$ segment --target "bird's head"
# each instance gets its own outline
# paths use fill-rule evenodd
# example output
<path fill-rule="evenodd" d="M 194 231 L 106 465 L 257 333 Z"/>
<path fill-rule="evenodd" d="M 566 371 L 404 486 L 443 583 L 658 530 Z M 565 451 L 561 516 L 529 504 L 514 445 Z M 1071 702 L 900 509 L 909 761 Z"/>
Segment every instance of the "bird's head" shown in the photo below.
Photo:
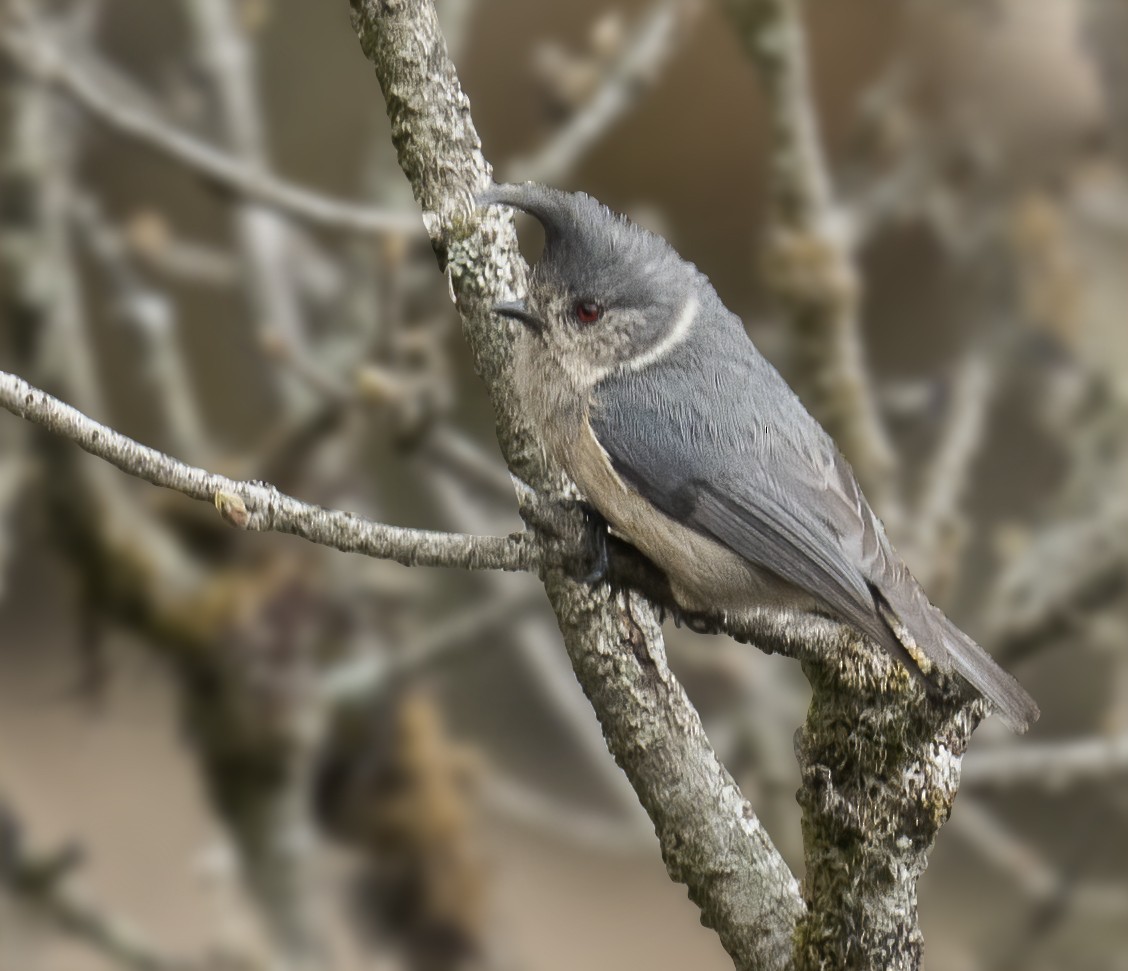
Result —
<path fill-rule="evenodd" d="M 495 306 L 497 314 L 520 321 L 535 337 L 543 341 L 564 366 L 596 379 L 616 369 L 645 359 L 696 311 L 704 279 L 694 266 L 681 259 L 664 239 L 634 224 L 587 195 L 528 183 L 494 186 L 478 197 L 479 205 L 505 205 L 533 215 L 544 227 L 545 244 L 542 256 L 533 269 L 527 299 Z"/>

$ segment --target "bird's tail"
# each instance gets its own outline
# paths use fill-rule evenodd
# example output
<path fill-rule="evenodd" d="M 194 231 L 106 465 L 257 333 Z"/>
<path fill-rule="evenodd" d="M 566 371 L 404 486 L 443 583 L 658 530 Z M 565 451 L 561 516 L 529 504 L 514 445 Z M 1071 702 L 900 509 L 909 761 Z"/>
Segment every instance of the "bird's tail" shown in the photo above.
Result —
<path fill-rule="evenodd" d="M 896 602 L 882 602 L 885 598 L 878 596 L 878 609 L 900 644 L 927 677 L 932 667 L 958 674 L 993 705 L 1008 726 L 1017 733 L 1024 733 L 1040 714 L 1038 705 L 1013 676 L 1000 667 L 982 647 L 953 623 L 944 613 L 929 602 L 924 592 L 913 580 L 909 584 L 899 585 L 901 590 L 910 587 Z"/>

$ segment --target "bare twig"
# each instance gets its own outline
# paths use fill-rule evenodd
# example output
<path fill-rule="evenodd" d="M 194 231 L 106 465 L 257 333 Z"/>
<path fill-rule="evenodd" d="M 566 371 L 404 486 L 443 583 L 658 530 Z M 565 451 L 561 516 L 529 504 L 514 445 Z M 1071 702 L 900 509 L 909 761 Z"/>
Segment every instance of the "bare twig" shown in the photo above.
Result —
<path fill-rule="evenodd" d="M 982 859 L 1010 877 L 1026 898 L 1037 904 L 1045 904 L 1067 894 L 1074 909 L 1094 916 L 1121 920 L 1128 911 L 1128 894 L 1122 886 L 1115 884 L 1085 884 L 1073 888 L 1060 871 L 1050 863 L 1038 849 L 1009 829 L 982 803 L 969 797 L 961 797 L 950 821 L 951 828 L 973 846 Z"/>
<path fill-rule="evenodd" d="M 213 502 L 225 520 L 240 529 L 285 532 L 341 551 L 356 552 L 409 565 L 536 572 L 542 562 L 539 548 L 527 534 L 504 537 L 478 537 L 404 528 L 370 522 L 347 512 L 322 509 L 285 495 L 268 484 L 234 480 L 187 465 L 98 423 L 12 374 L 0 371 L 0 404 L 10 411 L 67 438 L 129 474 L 197 500 Z"/>
<path fill-rule="evenodd" d="M 100 121 L 197 173 L 235 191 L 318 226 L 353 233 L 380 234 L 389 232 L 418 233 L 422 225 L 418 218 L 337 200 L 281 179 L 258 167 L 244 162 L 172 126 L 158 116 L 112 94 L 93 72 L 82 66 L 82 62 L 44 38 L 41 31 L 27 26 L 21 29 L 4 28 L 1 42 L 8 56 L 24 70 L 45 83 L 55 85 Z"/>
<path fill-rule="evenodd" d="M 577 162 L 614 123 L 633 107 L 641 95 L 661 75 L 662 69 L 685 36 L 691 9 L 686 0 L 660 0 L 644 16 L 600 87 L 586 105 L 553 134 L 549 142 L 530 155 L 511 160 L 505 167 L 505 181 L 528 180 L 546 183 L 557 183 L 571 171 Z"/>
<path fill-rule="evenodd" d="M 208 461 L 212 456 L 205 427 L 177 339 L 176 308 L 171 298 L 147 285 L 132 265 L 121 236 L 107 224 L 96 201 L 90 196 L 79 196 L 74 203 L 75 216 L 91 251 L 102 265 L 116 291 L 115 309 L 131 324 L 141 343 L 146 359 L 149 390 L 161 403 L 173 446 L 177 450 L 200 461 Z"/>
<path fill-rule="evenodd" d="M 964 784 L 981 789 L 1026 786 L 1061 790 L 1086 782 L 1103 782 L 1111 777 L 1128 773 L 1128 734 L 1113 737 L 1084 739 L 1080 741 L 1019 746 L 1009 745 L 978 751 L 967 758 L 964 773 Z"/>
<path fill-rule="evenodd" d="M 4 599 L 7 590 L 8 572 L 15 548 L 14 537 L 15 515 L 26 486 L 30 480 L 31 465 L 26 437 L 22 432 L 13 431 L 0 433 L 0 602 Z"/>
<path fill-rule="evenodd" d="M 532 595 L 529 589 L 507 585 L 503 590 L 429 629 L 412 642 L 411 646 L 392 654 L 385 651 L 365 654 L 345 661 L 327 670 L 322 679 L 321 691 L 326 702 L 333 707 L 370 703 L 395 677 L 408 673 L 415 673 L 447 657 L 455 651 L 485 634 L 500 628 L 509 629 L 537 604 L 543 605 L 543 597 Z"/>
<path fill-rule="evenodd" d="M 482 787 L 482 794 L 487 807 L 507 820 L 529 827 L 548 839 L 615 857 L 635 856 L 655 849 L 654 832 L 639 813 L 643 825 L 620 819 L 607 813 L 598 813 L 574 804 L 570 805 L 495 772 L 490 772 Z"/>
<path fill-rule="evenodd" d="M 552 616 L 529 611 L 518 619 L 507 631 L 510 642 L 519 648 L 517 656 L 524 666 L 553 719 L 563 727 L 572 743 L 580 752 L 591 776 L 599 782 L 603 793 L 611 798 L 620 813 L 628 818 L 641 816 L 637 797 L 616 765 L 607 758 L 606 744 L 598 726 L 592 718 L 590 705 L 576 688 L 575 678 L 567 657 L 559 650 L 558 631 Z M 439 506 L 445 509 L 449 523 L 467 523 L 472 532 L 490 533 L 502 528 L 503 516 L 468 504 L 464 492 L 452 475 L 427 476 L 426 481 Z M 513 584 L 500 574 L 488 574 L 478 581 L 490 590 L 490 601 L 508 596 Z"/>
<path fill-rule="evenodd" d="M 421 445 L 422 454 L 435 463 L 440 471 L 456 473 L 460 482 L 480 487 L 490 496 L 512 502 L 514 484 L 507 470 L 472 439 L 449 426 L 445 425 L 434 430 Z"/>
<path fill-rule="evenodd" d="M 145 267 L 173 281 L 206 287 L 230 287 L 239 282 L 240 274 L 237 258 L 230 251 L 221 247 L 180 238 L 159 214 L 152 212 L 140 212 L 132 216 L 124 227 L 119 228 L 107 223 L 100 228 L 103 233 L 116 240 L 115 244 Z"/>
<path fill-rule="evenodd" d="M 948 586 L 957 563 L 960 544 L 961 503 L 973 463 L 982 444 L 996 381 L 994 357 L 983 350 L 973 348 L 965 357 L 950 393 L 951 410 L 941 439 L 925 473 L 921 496 L 913 516 L 915 527 L 911 548 L 915 576 L 934 598 L 940 598 L 937 589 Z"/>
<path fill-rule="evenodd" d="M 1000 645 L 1000 660 L 1027 655 L 1073 627 L 1086 613 L 1115 595 L 1128 581 L 1128 505 L 1120 493 L 1111 491 L 1096 499 L 1096 508 L 1043 530 L 1023 553 L 1000 575 L 988 617 L 993 643 Z M 1054 569 L 1046 570 L 1045 563 L 1054 563 Z"/>
<path fill-rule="evenodd" d="M 1128 32 L 1128 6 L 1118 0 L 1085 0 L 1083 24 L 1084 38 L 1096 64 L 1106 100 L 1110 133 L 1114 144 L 1123 159 L 1128 163 L 1128 71 L 1126 55 L 1128 47 L 1125 37 Z"/>
<path fill-rule="evenodd" d="M 768 280 L 790 315 L 797 377 L 807 403 L 850 460 L 870 500 L 887 521 L 892 517 L 891 477 L 895 467 L 894 454 L 876 406 L 866 368 L 858 318 L 860 283 L 854 265 L 845 215 L 836 207 L 820 140 L 798 0 L 726 0 L 765 87 L 771 122 L 773 223 L 769 243 Z"/>
<path fill-rule="evenodd" d="M 197 53 L 214 97 L 223 138 L 240 161 L 255 171 L 268 172 L 267 137 L 254 80 L 254 52 L 245 35 L 229 0 L 183 0 L 195 32 Z M 287 348 L 290 354 L 304 359 L 312 355 L 296 287 L 296 275 L 289 266 L 286 221 L 277 213 L 259 203 L 243 199 L 236 205 L 233 216 L 245 271 L 246 288 L 260 340 Z M 305 391 L 282 371 L 275 371 L 278 387 L 290 409 L 301 412 L 309 405 Z"/>
<path fill-rule="evenodd" d="M 136 930 L 121 920 L 100 910 L 67 885 L 67 878 L 74 862 L 74 850 L 65 848 L 52 854 L 32 855 L 25 847 L 19 823 L 5 806 L 0 802 L 0 888 L 15 901 L 49 922 L 60 931 L 86 944 L 113 964 L 129 971 L 209 971 L 210 962 L 177 958 L 162 952 Z"/>

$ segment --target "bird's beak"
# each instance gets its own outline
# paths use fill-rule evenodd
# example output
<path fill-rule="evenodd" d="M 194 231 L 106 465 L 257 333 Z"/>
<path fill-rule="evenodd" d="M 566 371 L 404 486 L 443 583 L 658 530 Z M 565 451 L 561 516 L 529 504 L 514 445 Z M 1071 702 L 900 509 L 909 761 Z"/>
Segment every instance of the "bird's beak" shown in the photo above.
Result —
<path fill-rule="evenodd" d="M 493 306 L 493 312 L 497 315 L 517 320 L 534 331 L 539 332 L 543 331 L 543 322 L 538 318 L 529 312 L 524 301 L 518 300 L 499 303 Z"/>

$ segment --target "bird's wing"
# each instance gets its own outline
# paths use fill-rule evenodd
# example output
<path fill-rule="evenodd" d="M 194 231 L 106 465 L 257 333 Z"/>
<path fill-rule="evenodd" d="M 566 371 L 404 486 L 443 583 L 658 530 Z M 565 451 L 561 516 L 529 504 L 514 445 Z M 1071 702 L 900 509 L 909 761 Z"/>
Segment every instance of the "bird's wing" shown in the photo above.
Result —
<path fill-rule="evenodd" d="M 845 461 L 770 364 L 761 357 L 743 333 L 724 328 L 710 340 L 683 347 L 676 363 L 659 361 L 647 369 L 608 376 L 595 390 L 590 415 L 592 430 L 620 476 L 642 496 L 682 524 L 716 540 L 750 562 L 798 587 L 891 650 L 904 653 L 877 611 L 865 560 L 885 555 L 874 520 Z"/>
<path fill-rule="evenodd" d="M 624 482 L 668 515 L 803 590 L 910 665 L 911 669 L 955 671 L 995 704 L 1011 728 L 1021 732 L 1039 715 L 1036 703 L 977 643 L 934 607 L 892 547 L 844 458 L 772 366 L 757 352 L 734 317 L 714 318 L 710 338 L 683 345 L 675 362 L 668 358 L 643 369 L 608 376 L 594 391 L 589 418 L 593 432 Z"/>

